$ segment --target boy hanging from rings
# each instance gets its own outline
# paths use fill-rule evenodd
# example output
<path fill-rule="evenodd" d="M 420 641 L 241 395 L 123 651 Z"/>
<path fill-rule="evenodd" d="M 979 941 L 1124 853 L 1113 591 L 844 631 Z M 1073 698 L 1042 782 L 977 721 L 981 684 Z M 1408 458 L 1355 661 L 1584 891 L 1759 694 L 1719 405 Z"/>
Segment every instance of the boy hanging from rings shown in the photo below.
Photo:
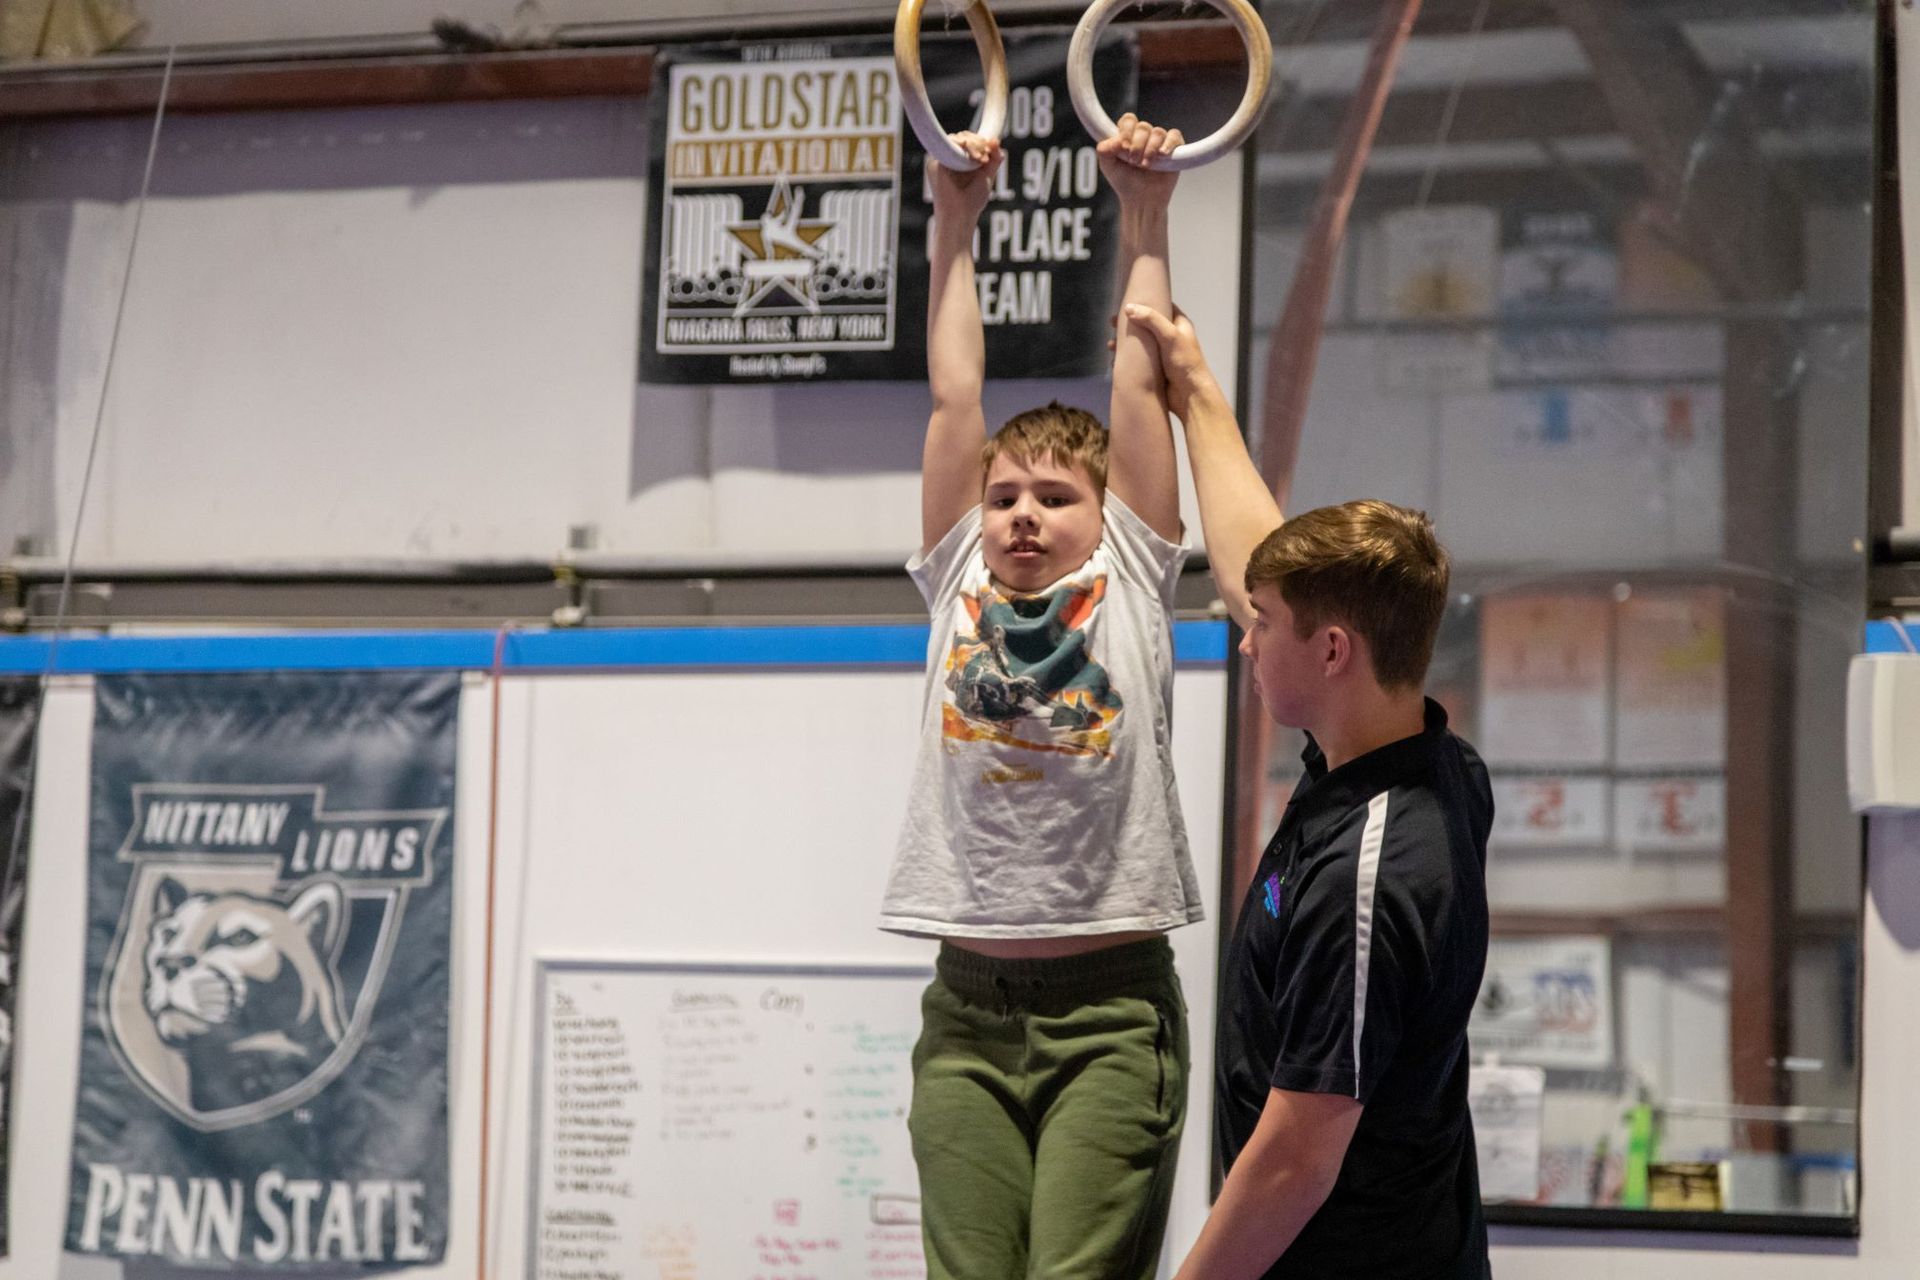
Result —
<path fill-rule="evenodd" d="M 1003 158 L 998 142 L 962 132 L 949 136 L 979 167 L 962 173 L 928 161 L 933 202 L 927 359 L 933 404 L 923 451 L 923 547 L 908 566 L 933 615 L 921 741 L 907 812 L 882 910 L 883 929 L 941 939 L 936 978 L 925 992 L 909 1125 L 920 1182 L 929 1277 L 998 1280 L 1029 1276 L 1121 1280 L 1154 1275 L 1165 1228 L 1187 1097 L 1187 1014 L 1165 931 L 1202 919 L 1202 902 L 1177 797 L 1171 755 L 1172 599 L 1185 556 L 1174 447 L 1156 346 L 1123 326 L 1115 342 L 1109 429 L 1087 412 L 1055 402 L 1017 414 L 989 438 L 983 411 L 984 340 L 971 253 L 974 231 Z M 1121 201 L 1120 301 L 1171 313 L 1167 209 L 1177 175 L 1145 167 L 1182 138 L 1127 115 L 1098 150 L 1101 169 Z"/>

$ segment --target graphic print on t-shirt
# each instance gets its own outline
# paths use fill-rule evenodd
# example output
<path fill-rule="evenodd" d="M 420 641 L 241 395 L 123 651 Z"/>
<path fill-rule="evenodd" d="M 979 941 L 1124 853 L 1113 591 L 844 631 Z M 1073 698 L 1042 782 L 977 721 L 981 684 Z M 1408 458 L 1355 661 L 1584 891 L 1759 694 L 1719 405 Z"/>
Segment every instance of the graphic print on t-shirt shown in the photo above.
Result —
<path fill-rule="evenodd" d="M 960 596 L 975 629 L 955 635 L 947 662 L 948 698 L 943 707 L 943 737 L 949 742 L 993 742 L 1039 752 L 1103 758 L 1111 755 L 1112 731 L 1123 709 L 1123 700 L 1090 650 L 1087 628 L 1108 589 L 1105 575 L 1083 582 L 1070 582 L 1047 594 L 1003 596 L 990 585 Z"/>

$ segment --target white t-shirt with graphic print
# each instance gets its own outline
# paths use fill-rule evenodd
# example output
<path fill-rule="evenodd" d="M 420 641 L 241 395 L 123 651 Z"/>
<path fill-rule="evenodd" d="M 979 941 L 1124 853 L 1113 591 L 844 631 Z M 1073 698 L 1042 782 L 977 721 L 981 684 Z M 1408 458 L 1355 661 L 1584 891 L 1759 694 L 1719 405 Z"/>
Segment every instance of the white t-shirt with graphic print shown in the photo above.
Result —
<path fill-rule="evenodd" d="M 1198 921 L 1204 913 L 1175 787 L 1170 740 L 1173 593 L 1188 549 L 1160 537 L 1111 493 L 1103 501 L 1103 538 L 1086 564 L 1039 593 L 1009 595 L 996 588 L 984 561 L 980 508 L 974 508 L 931 550 L 906 566 L 929 605 L 932 621 L 920 748 L 906 814 L 882 909 L 882 929 L 921 935 L 987 938 L 1041 938 L 1171 928 Z"/>

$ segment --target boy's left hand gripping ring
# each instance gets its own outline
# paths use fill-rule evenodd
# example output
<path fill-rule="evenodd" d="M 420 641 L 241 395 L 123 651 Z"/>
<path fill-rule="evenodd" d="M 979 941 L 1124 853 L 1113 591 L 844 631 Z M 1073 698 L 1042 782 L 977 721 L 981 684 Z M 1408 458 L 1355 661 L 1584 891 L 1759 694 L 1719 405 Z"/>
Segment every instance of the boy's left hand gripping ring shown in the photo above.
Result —
<path fill-rule="evenodd" d="M 920 26 L 925 0 L 901 0 L 894 29 L 894 51 L 900 84 L 902 108 L 914 132 L 931 160 L 957 172 L 978 168 L 977 162 L 951 141 L 932 109 L 920 64 Z M 996 23 L 985 0 L 967 0 L 965 14 L 981 58 L 985 79 L 985 97 L 980 119 L 974 133 L 998 141 L 1005 127 L 1009 87 L 1004 48 Z"/>

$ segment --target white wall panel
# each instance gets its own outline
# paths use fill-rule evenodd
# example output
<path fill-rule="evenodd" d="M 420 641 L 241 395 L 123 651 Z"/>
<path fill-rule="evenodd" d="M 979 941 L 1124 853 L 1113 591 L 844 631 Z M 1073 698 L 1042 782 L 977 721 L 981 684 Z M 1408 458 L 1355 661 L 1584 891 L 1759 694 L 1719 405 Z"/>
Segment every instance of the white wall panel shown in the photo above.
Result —
<path fill-rule="evenodd" d="M 517 1278 L 523 1272 L 533 958 L 543 955 L 758 961 L 931 960 L 934 944 L 880 933 L 874 921 L 907 791 L 923 690 L 917 671 L 517 676 L 503 683 L 495 931 L 490 1276 Z M 0 1262 L 0 1280 L 141 1280 L 115 1262 L 61 1255 L 84 971 L 91 681 L 65 680 L 50 698 L 42 730 L 18 1027 L 13 1131 L 12 1258 Z M 445 1265 L 408 1272 L 425 1280 L 470 1280 L 477 1264 L 492 688 L 472 675 L 462 697 L 459 748 L 451 1084 L 452 1233 Z M 1182 1255 L 1205 1218 L 1209 1169 L 1213 972 L 1221 923 L 1218 890 L 1226 676 L 1216 668 L 1177 674 L 1174 753 L 1209 919 L 1172 935 L 1193 1018 L 1190 1111 L 1168 1248 Z"/>
<path fill-rule="evenodd" d="M 908 555 L 918 541 L 918 462 L 928 403 L 921 383 L 699 388 L 636 386 L 647 116 L 644 100 L 580 100 L 172 118 L 167 121 L 133 271 L 79 552 L 90 562 L 277 558 L 549 556 L 565 546 L 570 525 L 597 525 L 600 549 L 638 554 Z M 6 304 L 15 330 L 57 323 L 59 337 L 12 366 L 0 431 L 55 474 L 7 481 L 29 493 L 56 492 L 52 549 L 64 549 L 78 506 L 150 121 L 118 120 L 30 128 L 0 194 L 17 221 Z M 1174 212 L 1176 280 L 1225 385 L 1232 386 L 1238 291 L 1239 166 L 1221 163 L 1183 178 Z M 1055 395 L 1106 414 L 1106 383 L 995 383 L 987 407 L 996 422 Z M 0 516 L 0 536 L 42 530 L 47 518 L 22 504 L 18 517 Z"/>

